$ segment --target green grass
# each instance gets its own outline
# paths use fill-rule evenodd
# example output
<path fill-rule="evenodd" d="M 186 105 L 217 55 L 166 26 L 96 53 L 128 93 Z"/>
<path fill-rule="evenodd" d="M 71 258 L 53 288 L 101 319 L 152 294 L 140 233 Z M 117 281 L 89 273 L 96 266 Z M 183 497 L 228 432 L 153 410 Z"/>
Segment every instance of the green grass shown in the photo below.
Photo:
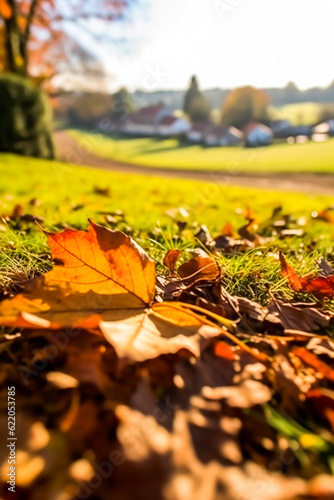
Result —
<path fill-rule="evenodd" d="M 311 213 L 322 209 L 331 204 L 331 197 L 243 188 L 205 182 L 164 179 L 152 176 L 127 175 L 62 164 L 62 163 L 24 158 L 11 155 L 0 155 L 0 213 L 4 222 L 0 222 L 0 292 L 14 288 L 24 279 L 46 271 L 51 266 L 49 253 L 45 237 L 33 222 L 18 218 L 7 221 L 17 203 L 23 206 L 23 214 L 30 214 L 44 219 L 42 224 L 46 229 L 59 230 L 69 225 L 78 229 L 87 228 L 87 218 L 106 224 L 106 215 L 111 214 L 114 219 L 109 220 L 111 226 L 132 235 L 150 254 L 156 260 L 159 272 L 166 272 L 161 263 L 168 248 L 176 247 L 183 250 L 183 258 L 188 259 L 193 248 L 201 245 L 195 237 L 201 225 L 205 224 L 213 237 L 218 236 L 226 222 L 231 222 L 237 230 L 245 224 L 244 211 L 248 206 L 254 211 L 261 227 L 266 228 L 274 207 L 283 204 L 283 213 L 289 213 L 293 218 L 306 217 L 305 236 L 283 239 L 277 239 L 245 253 L 240 252 L 233 255 L 215 254 L 224 271 L 223 279 L 230 293 L 243 295 L 265 303 L 268 299 L 268 285 L 274 293 L 291 296 L 291 292 L 280 275 L 280 269 L 275 253 L 278 247 L 291 257 L 297 269 L 304 273 L 314 269 L 316 259 L 322 255 L 334 261 L 332 237 L 334 229 L 330 224 L 312 219 Z M 110 196 L 102 196 L 94 191 L 94 187 L 109 188 Z M 187 226 L 181 230 L 177 221 L 187 222 Z"/>
<path fill-rule="evenodd" d="M 297 103 L 287 104 L 283 106 L 277 107 L 271 106 L 271 114 L 274 119 L 286 119 L 290 121 L 293 125 L 313 125 L 318 121 L 321 114 L 325 106 L 325 103 L 303 102 Z"/>
<path fill-rule="evenodd" d="M 215 148 L 204 148 L 198 145 L 181 144 L 175 139 L 138 138 L 134 139 L 106 137 L 102 135 L 71 130 L 70 134 L 78 141 L 81 147 L 101 157 L 145 166 L 192 169 L 215 170 L 226 170 L 235 175 L 239 172 L 303 172 L 334 173 L 334 138 L 322 143 L 309 142 L 304 144 L 277 144 L 267 147 L 250 149 L 241 147 Z"/>

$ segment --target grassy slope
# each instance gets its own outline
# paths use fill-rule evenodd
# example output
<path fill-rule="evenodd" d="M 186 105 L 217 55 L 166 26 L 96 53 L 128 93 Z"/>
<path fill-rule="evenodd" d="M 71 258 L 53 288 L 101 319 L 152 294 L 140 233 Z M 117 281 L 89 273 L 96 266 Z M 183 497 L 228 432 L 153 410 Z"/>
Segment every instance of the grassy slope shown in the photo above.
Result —
<path fill-rule="evenodd" d="M 178 141 L 173 139 L 157 140 L 149 138 L 129 139 L 115 139 L 92 133 L 87 133 L 71 130 L 70 134 L 79 141 L 80 145 L 99 156 L 142 165 L 166 167 L 172 168 L 230 170 L 234 173 L 245 171 L 264 172 L 309 172 L 334 173 L 334 138 L 322 143 L 309 142 L 305 144 L 279 144 L 264 148 L 248 149 L 236 147 L 222 148 L 204 148 L 196 145 L 179 147 Z"/>
<path fill-rule="evenodd" d="M 106 213 L 122 210 L 125 215 L 125 221 L 118 217 L 118 228 L 132 234 L 142 246 L 148 250 L 158 263 L 162 261 L 165 251 L 174 246 L 189 249 L 195 245 L 194 235 L 198 230 L 200 224 L 207 224 L 213 236 L 220 234 L 221 226 L 230 221 L 239 229 L 246 221 L 240 212 L 248 206 L 254 210 L 261 223 L 268 219 L 274 207 L 283 203 L 285 211 L 296 215 L 309 217 L 312 211 L 321 209 L 330 204 L 331 198 L 233 187 L 193 181 L 161 179 L 153 177 L 131 176 L 66 165 L 60 163 L 29 159 L 7 155 L 0 155 L 0 214 L 10 214 L 15 204 L 22 204 L 24 212 L 44 218 L 43 227 L 58 230 L 66 224 L 79 228 L 86 228 L 88 216 L 103 224 Z M 45 257 L 48 252 L 44 236 L 33 223 L 18 221 L 7 224 L 0 224 L 0 287 L 8 287 L 24 278 L 46 270 L 51 264 Z M 224 276 L 230 291 L 263 300 L 267 293 L 266 284 L 270 282 L 274 290 L 282 286 L 277 260 L 267 255 L 269 248 L 261 248 L 242 255 L 219 259 L 226 272 Z M 331 236 L 332 228 L 329 224 L 310 220 L 307 227 L 307 235 L 302 238 L 290 238 L 276 243 L 286 251 L 293 248 L 297 267 L 306 271 L 311 270 L 318 253 L 310 250 L 315 241 L 325 255 L 332 250 Z M 170 216 L 165 211 L 174 210 L 177 220 L 185 217 L 176 210 L 181 207 L 188 211 L 188 226 L 181 234 Z M 111 189 L 108 197 L 94 193 L 94 186 Z M 28 203 L 35 197 L 41 202 L 38 207 Z M 304 255 L 306 260 L 299 259 Z"/>

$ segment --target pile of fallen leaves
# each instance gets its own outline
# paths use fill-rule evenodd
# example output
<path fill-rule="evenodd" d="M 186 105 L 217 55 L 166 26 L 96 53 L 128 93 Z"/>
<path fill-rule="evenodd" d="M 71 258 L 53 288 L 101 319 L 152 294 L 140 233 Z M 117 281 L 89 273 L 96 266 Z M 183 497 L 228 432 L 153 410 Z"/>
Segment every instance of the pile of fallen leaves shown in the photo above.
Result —
<path fill-rule="evenodd" d="M 1 431 L 7 440 L 7 387 L 16 387 L 16 494 L 10 493 L 8 498 L 35 500 L 45 499 L 156 500 L 258 500 L 329 499 L 334 497 L 334 345 L 326 333 L 332 322 L 332 314 L 323 308 L 322 299 L 334 297 L 334 275 L 300 277 L 281 255 L 282 273 L 295 293 L 310 293 L 320 301 L 312 303 L 287 303 L 273 295 L 266 307 L 243 297 L 230 296 L 222 285 L 221 270 L 213 258 L 203 253 L 179 265 L 180 250 L 170 250 L 164 257 L 165 275 L 157 278 L 154 262 L 130 237 L 91 222 L 88 232 L 67 229 L 60 233 L 46 233 L 54 264 L 51 271 L 26 283 L 21 293 L 0 301 L 0 325 L 3 329 L 0 353 L 3 368 L 1 376 L 2 406 Z M 1 450 L 1 478 L 7 490 L 7 448 Z M 250 224 L 243 231 L 249 239 Z"/>

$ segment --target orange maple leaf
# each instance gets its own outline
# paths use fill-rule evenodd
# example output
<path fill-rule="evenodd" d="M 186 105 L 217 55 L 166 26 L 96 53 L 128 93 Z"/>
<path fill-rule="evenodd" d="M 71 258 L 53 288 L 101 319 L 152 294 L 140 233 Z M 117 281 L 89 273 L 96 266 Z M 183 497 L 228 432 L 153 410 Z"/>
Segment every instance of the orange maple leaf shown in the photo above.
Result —
<path fill-rule="evenodd" d="M 148 307 L 154 299 L 156 274 L 154 262 L 147 255 L 130 237 L 119 231 L 114 231 L 90 222 L 88 232 L 69 229 L 55 234 L 44 231 L 47 237 L 56 264 L 52 270 L 44 275 L 28 282 L 23 293 L 0 303 L 0 324 L 5 325 L 25 326 L 32 322 L 41 328 L 46 327 L 45 320 L 54 323 L 54 327 L 64 324 L 81 324 L 83 320 L 105 310 L 132 309 Z M 33 316 L 38 316 L 39 320 L 33 321 Z"/>

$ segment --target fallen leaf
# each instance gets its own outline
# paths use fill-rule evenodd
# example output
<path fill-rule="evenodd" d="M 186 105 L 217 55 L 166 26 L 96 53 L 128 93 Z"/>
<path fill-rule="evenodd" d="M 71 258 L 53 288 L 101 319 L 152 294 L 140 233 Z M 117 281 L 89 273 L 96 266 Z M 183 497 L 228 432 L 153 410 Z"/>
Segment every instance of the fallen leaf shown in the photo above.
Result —
<path fill-rule="evenodd" d="M 110 188 L 108 187 L 103 188 L 96 186 L 94 188 L 94 193 L 101 196 L 110 197 Z"/>
<path fill-rule="evenodd" d="M 262 236 L 257 235 L 255 231 L 258 229 L 258 224 L 256 220 L 254 219 L 250 219 L 248 223 L 240 228 L 238 231 L 239 235 L 243 238 L 249 241 L 254 244 L 261 244 L 264 239 L 260 237 Z"/>
<path fill-rule="evenodd" d="M 9 214 L 9 218 L 13 219 L 21 217 L 23 213 L 23 206 L 20 204 L 16 204 L 13 209 L 10 215 Z"/>
<path fill-rule="evenodd" d="M 132 361 L 139 362 L 157 357 L 162 354 L 175 353 L 184 348 L 198 358 L 200 351 L 200 345 L 208 339 L 223 335 L 225 331 L 218 327 L 210 326 L 205 319 L 186 309 L 185 305 L 176 302 L 174 303 L 155 303 L 150 309 L 135 311 L 121 311 L 103 314 L 100 326 L 103 335 L 113 346 L 119 358 L 127 358 Z"/>
<path fill-rule="evenodd" d="M 317 355 L 324 355 L 329 357 L 330 358 L 334 358 L 334 342 L 327 338 L 322 338 L 314 337 L 307 343 L 307 348 Z"/>
<path fill-rule="evenodd" d="M 331 427 L 332 432 L 334 432 L 334 392 L 328 389 L 322 388 L 317 388 L 309 390 L 306 395 L 306 399 L 310 401 L 318 413 L 326 418 L 329 423 Z"/>
<path fill-rule="evenodd" d="M 312 339 L 317 338 L 314 333 L 310 333 L 300 330 L 289 329 L 285 329 L 284 332 L 284 336 L 280 337 L 276 335 L 274 338 L 278 340 L 280 339 L 283 341 L 293 341 L 291 340 L 298 341 L 307 341 L 308 339 Z"/>
<path fill-rule="evenodd" d="M 328 365 L 322 361 L 318 359 L 315 355 L 306 349 L 301 347 L 293 349 L 293 354 L 302 360 L 305 365 L 311 366 L 315 370 L 322 375 L 322 377 L 331 381 L 334 382 L 334 370 Z"/>
<path fill-rule="evenodd" d="M 58 321 L 63 314 L 62 324 L 67 324 L 86 316 L 91 316 L 99 311 L 146 307 L 153 301 L 155 290 L 155 266 L 147 255 L 130 237 L 119 231 L 113 231 L 91 222 L 88 232 L 69 229 L 57 234 L 45 232 L 56 264 L 52 270 L 44 275 L 28 282 L 23 293 L 0 303 L 0 324 L 5 325 L 18 324 L 22 319 L 27 320 L 27 314 L 41 316 L 43 320 Z"/>
<path fill-rule="evenodd" d="M 228 222 L 223 226 L 221 233 L 223 237 L 224 236 L 233 237 L 235 233 L 234 228 L 232 223 Z"/>
<path fill-rule="evenodd" d="M 237 253 L 246 251 L 254 246 L 252 242 L 248 240 L 244 239 L 235 239 L 231 237 L 223 235 L 220 235 L 214 239 L 215 248 L 224 250 L 224 252 L 229 253 Z"/>
<path fill-rule="evenodd" d="M 271 314 L 277 315 L 284 329 L 299 330 L 307 332 L 312 332 L 320 328 L 329 326 L 331 315 L 328 313 L 326 314 L 317 309 L 310 304 L 306 303 L 284 303 L 281 301 L 274 299 L 268 307 L 270 315 Z"/>
<path fill-rule="evenodd" d="M 233 296 L 228 293 L 222 285 L 218 284 L 214 284 L 213 291 L 215 302 L 212 306 L 217 306 L 221 308 L 221 315 L 225 317 L 234 319 L 243 314 L 244 314 L 257 321 L 264 321 L 268 313 L 268 309 L 260 304 L 259 304 L 244 297 Z"/>
<path fill-rule="evenodd" d="M 41 223 L 44 219 L 41 217 L 36 216 L 32 214 L 26 213 L 25 215 L 23 207 L 21 204 L 16 204 L 13 209 L 10 215 L 3 216 L 3 219 L 7 221 L 12 220 L 10 221 L 31 222 L 37 222 Z"/>
<path fill-rule="evenodd" d="M 290 285 L 294 291 L 298 292 L 300 291 L 313 294 L 317 297 L 321 298 L 326 297 L 330 297 L 334 296 L 334 275 L 326 277 L 299 277 L 293 268 L 286 262 L 285 258 L 281 252 L 279 254 L 281 265 L 281 274 L 288 279 Z"/>
<path fill-rule="evenodd" d="M 329 276 L 334 274 L 334 271 L 332 267 L 328 261 L 326 259 L 322 258 L 319 263 L 319 270 L 323 276 Z"/>
<path fill-rule="evenodd" d="M 251 221 L 257 221 L 257 218 L 255 213 L 252 208 L 248 205 L 246 209 L 245 209 L 243 214 L 246 220 Z"/>
<path fill-rule="evenodd" d="M 184 281 L 185 283 L 189 283 L 196 282 L 203 280 L 208 281 L 214 281 L 219 278 L 221 273 L 219 268 L 213 258 L 207 257 L 196 257 L 183 264 L 178 268 L 178 273 Z"/>
<path fill-rule="evenodd" d="M 174 273 L 176 265 L 178 260 L 182 254 L 181 250 L 175 249 L 170 249 L 166 254 L 163 260 L 163 264 L 168 267 L 169 270 L 173 273 Z"/>
<path fill-rule="evenodd" d="M 222 341 L 219 341 L 215 346 L 214 351 L 215 355 L 223 359 L 225 359 L 229 361 L 234 361 L 237 357 L 236 353 L 232 350 L 231 346 Z"/>
<path fill-rule="evenodd" d="M 42 201 L 40 199 L 36 198 L 31 198 L 33 199 L 29 200 L 29 205 L 37 207 L 41 205 L 42 203 Z"/>
<path fill-rule="evenodd" d="M 332 224 L 333 222 L 334 224 L 334 218 L 333 207 L 328 207 L 318 213 L 315 218 Z"/>
<path fill-rule="evenodd" d="M 209 230 L 206 225 L 201 225 L 200 229 L 199 230 L 195 235 L 195 239 L 196 237 L 203 245 L 207 246 L 207 247 L 211 245 L 212 241 L 212 238 L 210 234 Z"/>
<path fill-rule="evenodd" d="M 83 293 L 89 290 L 95 290 L 101 294 L 106 293 L 114 296 L 112 308 L 118 308 L 117 301 L 118 296 L 125 295 L 127 307 L 145 305 L 150 304 L 154 297 L 155 289 L 155 268 L 154 264 L 147 255 L 130 237 L 119 231 L 113 231 L 91 222 L 88 233 L 69 229 L 61 233 L 54 234 L 45 232 L 52 251 L 52 258 L 62 262 L 62 266 L 57 266 L 47 275 L 51 283 L 69 283 L 73 289 Z"/>

